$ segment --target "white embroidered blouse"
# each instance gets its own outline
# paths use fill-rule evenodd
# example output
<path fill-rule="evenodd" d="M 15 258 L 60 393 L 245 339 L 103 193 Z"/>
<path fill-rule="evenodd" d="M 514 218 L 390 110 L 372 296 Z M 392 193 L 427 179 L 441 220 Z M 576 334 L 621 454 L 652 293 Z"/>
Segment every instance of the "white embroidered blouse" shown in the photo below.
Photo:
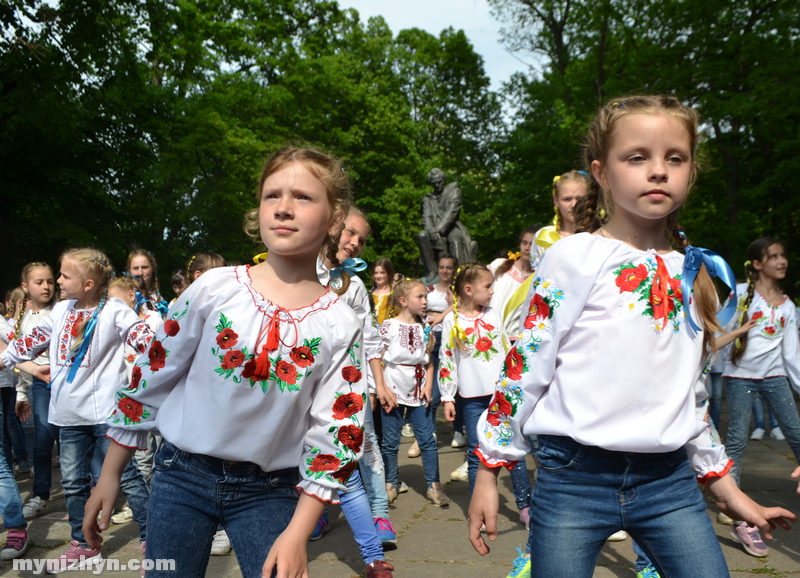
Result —
<path fill-rule="evenodd" d="M 736 365 L 731 361 L 729 348 L 726 348 L 723 374 L 728 377 L 751 379 L 761 379 L 778 376 L 786 376 L 794 387 L 800 392 L 800 340 L 798 336 L 797 313 L 793 302 L 784 294 L 782 302 L 776 306 L 770 305 L 756 289 L 747 312 L 748 318 L 756 320 L 757 325 L 748 331 L 746 350 Z M 747 284 L 739 284 L 736 289 L 742 306 L 746 298 Z M 738 326 L 739 316 L 738 313 L 725 329 L 732 330 Z"/>
<path fill-rule="evenodd" d="M 677 252 L 661 255 L 651 250 L 641 252 L 620 241 L 583 233 L 568 237 L 550 247 L 542 260 L 523 313 L 523 335 L 506 358 L 490 408 L 482 415 L 478 428 L 479 442 L 478 455 L 490 467 L 512 464 L 529 453 L 528 434 L 567 436 L 583 444 L 620 452 L 663 453 L 685 447 L 695 473 L 701 478 L 723 475 L 732 464 L 721 445 L 714 444 L 706 421 L 706 394 L 703 371 L 707 361 L 702 345 L 702 333 L 693 332 L 685 318 L 680 286 L 684 256 Z"/>
<path fill-rule="evenodd" d="M 459 313 L 458 318 L 459 327 L 463 330 L 466 336 L 464 342 L 468 351 L 462 351 L 455 343 L 450 348 L 450 332 L 454 325 L 455 318 L 453 312 L 448 313 L 443 322 L 442 341 L 440 351 L 439 383 L 442 401 L 454 401 L 456 393 L 468 398 L 492 395 L 494 391 L 494 385 L 502 368 L 508 347 L 502 327 L 500 317 L 494 309 L 487 307 L 476 317 L 469 317 Z"/>
<path fill-rule="evenodd" d="M 130 386 L 117 392 L 117 408 L 109 420 L 109 436 L 123 446 L 145 448 L 148 429 L 158 429 L 164 438 L 186 452 L 208 455 L 225 460 L 255 462 L 266 472 L 298 466 L 302 477 L 299 489 L 324 501 L 336 502 L 362 451 L 364 414 L 367 402 L 361 327 L 353 311 L 329 290 L 310 306 L 291 310 L 280 308 L 263 298 L 252 286 L 248 266 L 216 268 L 202 275 L 178 298 L 145 355 L 138 358 Z"/>
<path fill-rule="evenodd" d="M 490 305 L 502 319 L 505 313 L 505 309 L 508 302 L 517 290 L 530 275 L 522 272 L 513 266 L 493 282 L 493 287 L 494 293 L 491 298 Z M 511 339 L 516 339 L 520 333 L 520 320 L 522 305 L 510 313 L 505 319 L 503 325 L 503 329 L 506 336 Z"/>
<path fill-rule="evenodd" d="M 402 323 L 395 318 L 389 318 L 379 326 L 379 334 L 386 348 L 383 355 L 384 367 L 384 379 L 389 390 L 394 393 L 399 404 L 415 407 L 426 404 L 420 397 L 426 381 L 425 369 L 430 357 L 427 352 L 428 342 L 423 327 L 419 323 L 411 324 Z"/>
<path fill-rule="evenodd" d="M 88 348 L 72 383 L 66 383 L 75 355 L 70 351 L 75 339 L 74 331 L 81 322 L 90 318 L 95 309 L 79 310 L 74 309 L 75 300 L 65 300 L 54 305 L 50 314 L 27 334 L 12 342 L 0 356 L 4 364 L 9 367 L 21 362 L 35 359 L 40 352 L 49 350 L 51 373 L 51 396 L 48 421 L 58 427 L 103 424 L 114 409 L 116 391 L 127 382 L 123 360 L 125 344 L 129 344 L 139 351 L 144 351 L 153 334 L 147 325 L 120 299 L 110 297 L 97 318 L 97 324 Z"/>

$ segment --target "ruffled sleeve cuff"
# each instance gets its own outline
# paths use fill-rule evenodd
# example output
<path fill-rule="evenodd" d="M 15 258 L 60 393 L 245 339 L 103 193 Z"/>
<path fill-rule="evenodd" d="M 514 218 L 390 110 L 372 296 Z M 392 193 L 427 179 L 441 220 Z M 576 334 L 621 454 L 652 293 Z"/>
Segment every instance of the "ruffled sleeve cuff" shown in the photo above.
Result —
<path fill-rule="evenodd" d="M 16 364 L 16 359 L 12 358 L 9 352 L 8 348 L 0 353 L 0 360 L 6 368 L 13 369 Z"/>
<path fill-rule="evenodd" d="M 696 472 L 698 483 L 702 485 L 706 485 L 710 481 L 715 478 L 720 478 L 727 474 L 734 464 L 734 460 L 726 457 L 713 467 L 700 472 Z"/>
<path fill-rule="evenodd" d="M 112 426 L 107 431 L 106 436 L 118 444 L 128 448 L 135 448 L 139 450 L 144 450 L 148 448 L 148 430 L 134 430 Z"/>
<path fill-rule="evenodd" d="M 488 457 L 482 452 L 480 446 L 475 449 L 474 453 L 485 466 L 492 469 L 500 467 L 504 467 L 510 470 L 514 468 L 517 462 L 518 461 L 508 461 L 494 457 Z"/>
<path fill-rule="evenodd" d="M 455 402 L 455 399 L 453 394 L 448 392 L 448 393 L 443 392 L 442 390 L 441 397 L 441 402 Z"/>
<path fill-rule="evenodd" d="M 339 489 L 329 487 L 318 483 L 308 479 L 303 479 L 296 487 L 298 491 L 313 497 L 318 500 L 327 504 L 339 504 Z M 346 491 L 344 484 L 341 488 L 342 491 Z"/>

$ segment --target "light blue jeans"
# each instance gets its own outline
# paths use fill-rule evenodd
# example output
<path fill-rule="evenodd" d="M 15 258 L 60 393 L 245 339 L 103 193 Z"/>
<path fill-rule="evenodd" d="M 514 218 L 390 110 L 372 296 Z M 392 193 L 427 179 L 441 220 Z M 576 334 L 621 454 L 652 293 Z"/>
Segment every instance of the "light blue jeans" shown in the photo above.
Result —
<path fill-rule="evenodd" d="M 797 460 L 800 462 L 800 419 L 789 382 L 786 377 L 773 377 L 760 380 L 733 378 L 728 377 L 727 383 L 728 417 L 729 422 L 728 433 L 725 446 L 729 457 L 735 461 L 730 473 L 738 485 L 740 481 L 741 458 L 748 439 L 750 416 L 756 394 L 760 394 L 769 404 L 778 423 Z"/>
<path fill-rule="evenodd" d="M 389 518 L 389 501 L 386 489 L 386 481 L 383 460 L 380 446 L 373 421 L 372 411 L 366 411 L 364 452 L 359 462 L 359 469 L 364 488 L 367 494 L 373 518 Z M 377 411 L 384 411 L 379 407 Z"/>
<path fill-rule="evenodd" d="M 5 452 L 0 450 L 0 512 L 2 515 L 5 529 L 24 527 L 28 525 L 24 519 L 22 511 L 23 505 L 22 501 L 16 481 L 10 465 L 5 456 Z M 0 436 L 3 436 L 3 424 L 4 418 L 1 405 L 0 407 Z M 0 439 L 1 444 L 4 439 Z"/>
<path fill-rule="evenodd" d="M 358 544 L 362 558 L 366 566 L 378 559 L 383 560 L 384 556 L 382 544 L 377 534 L 368 498 L 358 470 L 355 470 L 346 483 L 347 492 L 340 492 L 340 506 Z"/>
<path fill-rule="evenodd" d="M 274 542 L 289 524 L 299 499 L 295 487 L 300 481 L 299 469 L 295 467 L 265 473 L 257 464 L 246 462 L 231 462 L 209 456 L 184 452 L 165 439 L 155 457 L 150 504 L 150 521 L 146 554 L 148 559 L 176 559 L 175 571 L 147 572 L 148 578 L 203 578 L 206 574 L 212 540 L 218 524 L 222 524 L 230 539 L 244 578 L 260 578 L 262 566 Z"/>
<path fill-rule="evenodd" d="M 600 552 L 609 536 L 619 530 L 626 530 L 638 544 L 662 576 L 718 578 L 729 578 L 726 562 L 706 511 L 706 507 L 684 449 L 662 454 L 640 454 L 610 451 L 580 444 L 569 438 L 539 435 L 536 455 L 539 465 L 538 479 L 534 490 L 529 544 L 532 564 L 531 576 L 554 578 L 591 578 Z"/>

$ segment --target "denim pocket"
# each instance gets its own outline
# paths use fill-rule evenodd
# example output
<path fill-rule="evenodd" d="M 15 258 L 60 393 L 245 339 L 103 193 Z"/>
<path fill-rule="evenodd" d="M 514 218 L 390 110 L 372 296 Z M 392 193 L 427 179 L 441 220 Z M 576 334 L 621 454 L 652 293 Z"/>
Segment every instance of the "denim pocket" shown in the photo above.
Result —
<path fill-rule="evenodd" d="M 535 454 L 538 465 L 544 470 L 554 472 L 570 468 L 577 461 L 580 448 L 567 448 L 543 442 L 540 437 L 539 442 L 539 446 Z"/>
<path fill-rule="evenodd" d="M 154 457 L 154 469 L 158 471 L 167 471 L 171 469 L 179 457 L 180 450 L 174 445 L 164 441 L 161 447 Z"/>

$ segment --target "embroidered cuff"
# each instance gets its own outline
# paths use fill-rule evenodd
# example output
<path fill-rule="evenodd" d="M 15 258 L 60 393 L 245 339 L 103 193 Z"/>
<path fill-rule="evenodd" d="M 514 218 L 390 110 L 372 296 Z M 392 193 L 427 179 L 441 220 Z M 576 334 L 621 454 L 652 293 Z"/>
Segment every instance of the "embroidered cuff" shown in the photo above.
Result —
<path fill-rule="evenodd" d="M 339 490 L 325 486 L 310 480 L 304 479 L 296 486 L 297 491 L 313 497 L 316 499 L 328 504 L 339 504 Z"/>
<path fill-rule="evenodd" d="M 106 436 L 118 444 L 128 448 L 135 448 L 139 450 L 144 450 L 148 448 L 147 440 L 148 434 L 148 430 L 133 430 L 112 426 L 107 431 Z"/>
<path fill-rule="evenodd" d="M 486 466 L 493 469 L 499 467 L 504 467 L 509 470 L 513 469 L 517 462 L 518 461 L 509 461 L 497 460 L 489 458 L 482 453 L 479 446 L 477 446 L 474 452 L 481 462 Z"/>

